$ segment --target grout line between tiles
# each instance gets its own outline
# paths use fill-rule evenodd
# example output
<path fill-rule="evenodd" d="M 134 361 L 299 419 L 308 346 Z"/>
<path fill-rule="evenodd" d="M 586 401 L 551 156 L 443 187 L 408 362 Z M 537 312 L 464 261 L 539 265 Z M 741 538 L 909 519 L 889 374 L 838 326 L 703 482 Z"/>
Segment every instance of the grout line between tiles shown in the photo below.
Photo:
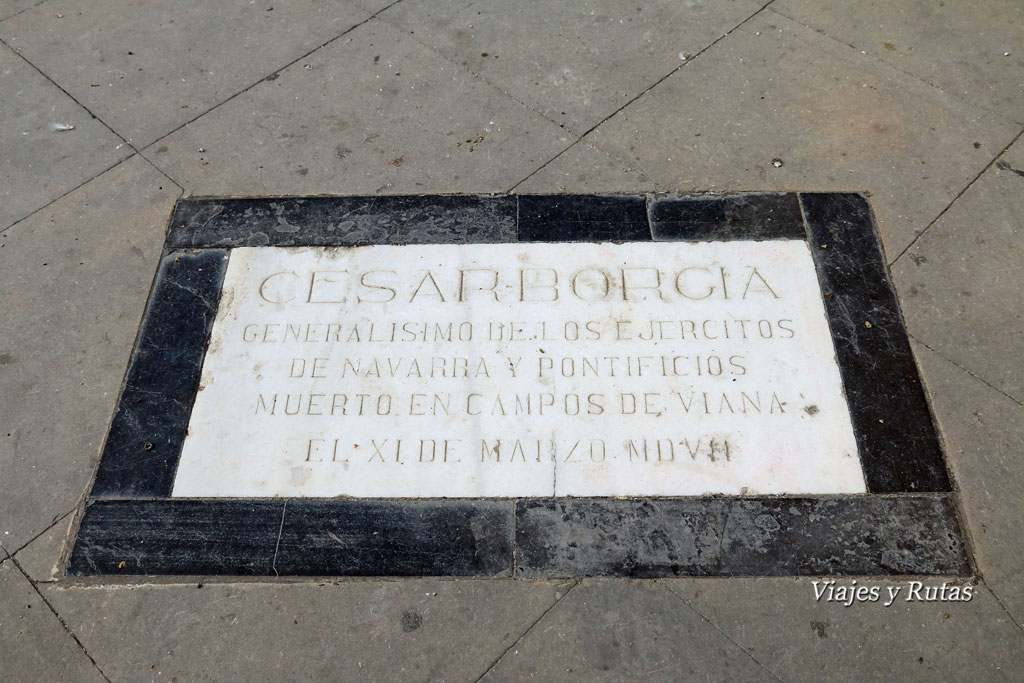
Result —
<path fill-rule="evenodd" d="M 381 13 L 403 1 L 396 0 L 346 29 L 337 35 L 288 62 L 275 68 L 269 73 L 257 79 L 228 97 L 205 110 L 194 117 L 158 137 L 145 145 L 144 150 L 152 147 L 158 143 L 243 94 L 249 91 L 263 82 L 270 76 L 288 68 L 371 21 Z M 141 152 L 139 156 L 144 156 Z"/>
<path fill-rule="evenodd" d="M 1024 129 L 1021 129 L 1014 138 L 993 157 L 974 177 L 939 213 L 932 221 L 928 223 L 900 253 L 889 263 L 890 267 L 894 265 L 927 233 L 929 229 L 939 221 L 952 207 L 981 177 L 985 173 L 993 166 L 1000 157 L 1024 135 Z"/>
<path fill-rule="evenodd" d="M 974 100 L 962 98 L 955 93 L 939 85 L 876 56 L 853 44 L 845 41 L 799 19 L 788 15 L 778 9 L 773 7 L 770 12 L 810 30 L 835 43 L 853 50 L 859 54 L 879 64 L 899 72 L 962 103 L 975 107 L 989 114 L 1018 125 L 1024 124 L 1024 119 L 1017 121 L 1010 118 L 981 104 Z"/>
<path fill-rule="evenodd" d="M 954 361 L 931 346 L 925 343 L 915 336 L 908 333 L 908 337 L 938 356 L 956 367 L 1003 396 L 1020 407 L 1024 407 L 1024 403 L 1005 392 L 976 374 L 967 368 Z"/>
<path fill-rule="evenodd" d="M 510 193 L 582 141 L 599 127 L 617 115 L 666 80 L 697 59 L 708 50 L 733 33 L 756 16 L 767 9 L 775 0 L 770 0 L 743 20 L 700 50 L 681 64 L 677 66 L 588 129 L 574 141 L 539 167 L 520 180 L 506 191 Z"/>
<path fill-rule="evenodd" d="M 665 588 L 685 605 L 704 622 L 715 630 L 736 647 L 745 654 L 759 667 L 777 680 L 782 681 L 780 677 L 763 664 L 750 652 L 739 644 L 716 624 L 709 619 L 688 601 L 680 595 L 669 585 L 665 583 Z"/>
<path fill-rule="evenodd" d="M 75 642 L 82 652 L 89 660 L 106 682 L 111 683 L 111 679 L 105 674 L 94 658 L 74 632 L 46 597 L 39 589 L 37 584 L 28 574 L 14 557 L 10 557 L 10 560 L 17 569 L 25 578 L 42 601 L 58 621 L 66 632 Z"/>
<path fill-rule="evenodd" d="M 475 679 L 475 683 L 480 683 L 497 665 L 507 655 L 526 637 L 530 634 L 535 627 L 575 588 L 581 583 L 578 581 L 572 585 L 545 610 L 539 616 L 529 627 L 494 660 L 480 676 Z"/>

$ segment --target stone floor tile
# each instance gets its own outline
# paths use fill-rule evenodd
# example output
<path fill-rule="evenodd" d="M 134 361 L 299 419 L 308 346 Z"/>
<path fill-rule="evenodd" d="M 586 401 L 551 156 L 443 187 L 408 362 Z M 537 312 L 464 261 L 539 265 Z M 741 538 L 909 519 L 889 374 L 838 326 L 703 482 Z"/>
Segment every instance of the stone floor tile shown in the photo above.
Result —
<path fill-rule="evenodd" d="M 654 182 L 641 170 L 631 163 L 617 159 L 584 142 L 579 142 L 514 188 L 517 193 L 592 193 L 609 192 L 642 193 L 656 190 Z"/>
<path fill-rule="evenodd" d="M 374 13 L 380 12 L 392 5 L 404 0 L 350 0 L 355 4 L 363 8 L 369 12 Z"/>
<path fill-rule="evenodd" d="M 111 0 L 104 2 L 79 3 L 72 0 L 52 0 L 0 24 L 1 37 L 120 134 L 141 148 L 364 20 L 370 13 L 345 0 L 300 0 L 283 3 L 212 3 L 190 0 L 169 3 L 158 0 Z"/>
<path fill-rule="evenodd" d="M 22 570 L 36 583 L 56 580 L 61 569 L 59 566 L 62 554 L 68 542 L 75 515 L 72 513 L 59 520 L 30 542 L 15 553 L 16 558 Z"/>
<path fill-rule="evenodd" d="M 3 162 L 0 172 L 0 231 L 102 172 L 130 154 L 131 150 L 120 139 L 12 51 L 0 45 L 0 137 L 0 158 Z M 73 125 L 75 130 L 53 131 L 48 128 L 51 123 Z"/>
<path fill-rule="evenodd" d="M 695 612 L 657 582 L 625 580 L 589 580 L 576 587 L 508 652 L 482 680 L 489 681 L 684 681 L 702 680 L 741 681 L 773 681 L 772 676 Z"/>
<path fill-rule="evenodd" d="M 224 584 L 74 588 L 43 587 L 45 594 L 108 676 L 115 680 L 142 680 L 158 672 L 159 680 L 170 680 L 323 681 L 474 681 L 551 606 L 566 587 L 555 583 L 515 581 L 446 581 L 418 580 L 356 581 L 322 584 Z"/>
<path fill-rule="evenodd" d="M 18 13 L 26 10 L 46 0 L 3 0 L 0 3 L 0 22 Z"/>
<path fill-rule="evenodd" d="M 1024 398 L 1024 310 L 1019 296 L 1024 289 L 1024 141 L 1019 141 L 951 206 L 947 212 L 891 267 L 909 332 L 925 344 L 1022 403 Z"/>
<path fill-rule="evenodd" d="M 0 678 L 11 683 L 49 681 L 104 681 L 103 676 L 78 645 L 12 561 L 0 562 Z"/>
<path fill-rule="evenodd" d="M 879 587 L 879 602 L 855 603 L 848 607 L 839 602 L 815 601 L 813 579 L 672 579 L 669 586 L 740 647 L 784 681 L 832 682 L 969 680 L 1019 681 L 1024 673 L 1024 635 L 984 586 L 975 586 L 970 602 L 905 602 L 912 588 L 910 581 L 858 580 L 858 586 Z M 902 586 L 901 593 L 892 605 L 885 607 L 888 586 Z M 941 578 L 925 579 L 926 586 L 942 587 Z M 838 582 L 851 587 L 852 578 Z"/>
<path fill-rule="evenodd" d="M 751 20 L 606 123 L 587 138 L 594 146 L 634 158 L 665 190 L 870 190 L 887 252 L 895 258 L 1020 130 L 1014 124 L 955 98 L 778 15 L 767 12 Z"/>
<path fill-rule="evenodd" d="M 209 195 L 482 192 L 507 190 L 572 142 L 565 131 L 384 23 L 374 20 L 285 70 L 273 82 L 265 82 L 149 148 L 144 153 L 191 192 Z"/>
<path fill-rule="evenodd" d="M 1020 520 L 1024 518 L 1024 466 L 1024 408 L 915 341 L 914 346 L 945 444 L 947 459 L 960 490 L 961 500 L 977 563 L 987 583 L 1019 623 L 1024 624 L 1024 544 L 1020 532 Z"/>
<path fill-rule="evenodd" d="M 696 54 L 750 16 L 764 4 L 758 0 L 734 0 L 728 3 L 703 0 L 681 3 L 568 3 L 558 0 L 512 3 L 495 0 L 434 2 L 430 0 L 404 0 L 381 14 L 381 18 L 399 25 L 421 41 L 578 134 L 582 134 L 679 66 L 683 56 Z"/>
<path fill-rule="evenodd" d="M 4 333 L 0 339 L 0 441 L 0 535 L 8 549 L 18 549 L 75 506 L 85 492 L 97 462 L 100 445 L 111 416 L 159 256 L 167 219 L 179 190 L 138 156 L 106 173 L 0 235 L 0 290 L 4 295 Z"/>
<path fill-rule="evenodd" d="M 1024 123 L 1024 84 L 1020 78 L 1024 68 L 1024 5 L 1018 0 L 977 0 L 971 3 L 910 1 L 896 2 L 882 0 L 824 3 L 813 0 L 779 0 L 771 5 L 773 10 L 812 27 L 958 96 L 994 110 L 1019 123 Z"/>

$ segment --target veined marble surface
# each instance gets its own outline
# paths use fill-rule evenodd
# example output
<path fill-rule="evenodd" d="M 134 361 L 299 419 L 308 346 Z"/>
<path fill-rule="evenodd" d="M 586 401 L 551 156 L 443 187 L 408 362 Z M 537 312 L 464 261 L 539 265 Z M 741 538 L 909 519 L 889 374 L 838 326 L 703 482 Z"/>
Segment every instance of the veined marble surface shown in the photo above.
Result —
<path fill-rule="evenodd" d="M 858 493 L 866 488 L 811 256 L 804 241 L 505 244 L 233 249 L 220 304 L 172 494 L 191 497 L 462 497 Z"/>

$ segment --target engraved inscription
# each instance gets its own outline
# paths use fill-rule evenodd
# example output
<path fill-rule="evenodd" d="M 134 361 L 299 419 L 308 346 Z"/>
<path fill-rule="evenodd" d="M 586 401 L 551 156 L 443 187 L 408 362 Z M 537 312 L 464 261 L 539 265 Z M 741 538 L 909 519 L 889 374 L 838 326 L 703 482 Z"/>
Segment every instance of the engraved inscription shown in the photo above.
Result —
<path fill-rule="evenodd" d="M 779 242 L 380 246 L 353 248 L 243 248 L 231 252 L 222 299 L 173 490 L 174 496 L 367 496 L 378 497 L 585 496 L 864 492 L 864 482 L 811 259 L 804 242 Z"/>

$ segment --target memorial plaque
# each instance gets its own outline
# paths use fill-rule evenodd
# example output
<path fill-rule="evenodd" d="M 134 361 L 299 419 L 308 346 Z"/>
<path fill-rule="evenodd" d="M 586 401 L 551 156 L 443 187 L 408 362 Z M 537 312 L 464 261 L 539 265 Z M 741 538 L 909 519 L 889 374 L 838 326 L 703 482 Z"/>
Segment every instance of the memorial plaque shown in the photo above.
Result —
<path fill-rule="evenodd" d="M 236 249 L 230 255 L 218 314 L 171 495 L 198 497 L 353 496 L 362 497 L 478 497 L 667 495 L 865 492 L 865 486 L 811 255 L 805 242 L 789 240 L 773 242 L 449 245 Z"/>
<path fill-rule="evenodd" d="M 865 200 L 857 195 L 764 194 L 723 197 L 628 196 L 396 197 L 181 201 L 171 221 L 165 252 L 68 570 L 80 574 L 643 575 L 681 574 L 963 573 L 969 570 L 943 459 Z"/>

